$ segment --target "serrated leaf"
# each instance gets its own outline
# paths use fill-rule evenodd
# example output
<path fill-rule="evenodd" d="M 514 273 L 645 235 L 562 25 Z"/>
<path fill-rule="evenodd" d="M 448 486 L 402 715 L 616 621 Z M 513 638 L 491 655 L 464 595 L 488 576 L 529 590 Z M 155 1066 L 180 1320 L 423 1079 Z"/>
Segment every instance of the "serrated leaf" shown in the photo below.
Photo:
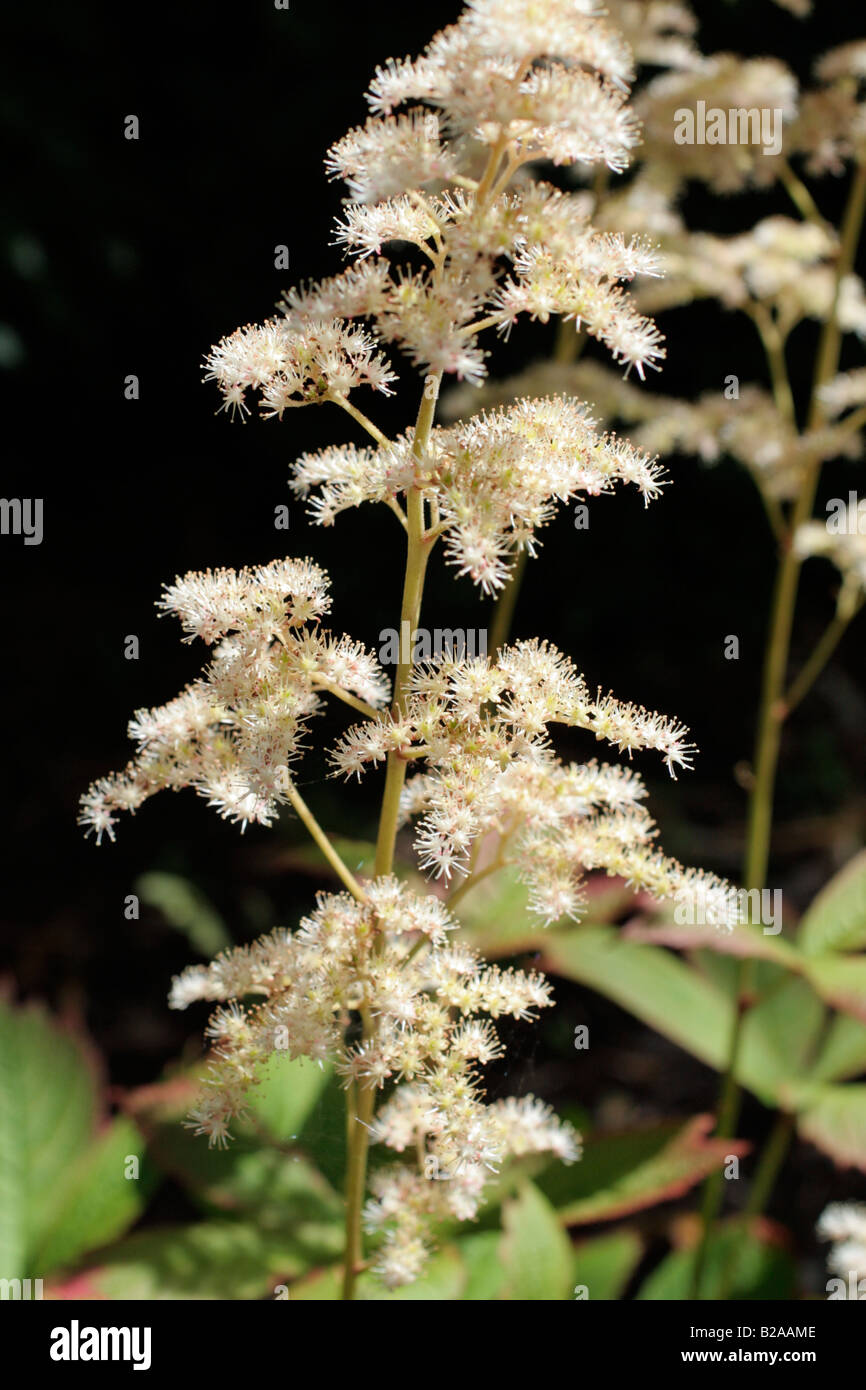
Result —
<path fill-rule="evenodd" d="M 152 1184 L 152 1175 L 143 1166 L 144 1142 L 140 1133 L 127 1117 L 118 1117 L 72 1165 L 68 1180 L 59 1186 L 55 1195 L 54 1213 L 48 1220 L 46 1233 L 33 1257 L 33 1265 L 46 1272 L 70 1265 L 84 1253 L 118 1238 L 128 1229 L 142 1212 Z"/>
<path fill-rule="evenodd" d="M 250 1090 L 249 1117 L 232 1125 L 233 1139 L 227 1148 L 210 1147 L 202 1137 L 194 1134 L 182 1124 L 204 1082 L 201 1065 L 129 1094 L 126 1103 L 147 1135 L 152 1161 L 183 1184 L 192 1197 L 207 1208 L 228 1212 L 257 1212 L 261 1219 L 286 1209 L 300 1191 L 304 1200 L 316 1206 L 320 1220 L 333 1215 L 334 1204 L 340 1202 L 327 1180 L 309 1160 L 305 1140 L 320 1107 L 322 1094 L 332 1085 L 332 1070 L 307 1060 L 274 1056 L 262 1070 L 262 1082 Z"/>
<path fill-rule="evenodd" d="M 721 1167 L 727 1154 L 744 1155 L 749 1147 L 738 1141 L 708 1138 L 714 1117 L 702 1114 L 687 1121 L 674 1121 L 621 1134 L 592 1136 L 585 1141 L 581 1161 L 569 1167 L 551 1168 L 537 1183 L 556 1208 L 559 1220 L 567 1225 L 586 1224 L 613 1219 L 677 1197 Z"/>
<path fill-rule="evenodd" d="M 98 1112 L 98 1090 L 92 1068 L 77 1041 L 56 1026 L 42 1010 L 32 1007 L 19 1009 L 0 1003 L 0 1275 L 5 1278 L 42 1277 L 49 1272 L 32 1264 L 53 1218 L 56 1188 L 67 1182 L 72 1165 L 88 1147 L 95 1132 Z"/>
<path fill-rule="evenodd" d="M 807 982 L 796 976 L 778 977 L 750 1010 L 744 1020 L 738 1070 L 739 1078 L 767 1103 L 776 1103 L 781 1090 L 792 1078 L 799 1077 L 808 1064 L 822 1028 L 825 1012 L 820 1000 Z"/>
<path fill-rule="evenodd" d="M 145 1127 L 152 1161 L 178 1181 L 205 1211 L 254 1216 L 261 1222 L 270 1226 L 290 1224 L 295 1220 L 307 1218 L 320 1223 L 340 1219 L 341 1204 L 337 1194 L 315 1166 L 300 1151 L 286 1151 L 249 1132 L 240 1133 L 226 1149 L 212 1147 L 172 1118 Z"/>
<path fill-rule="evenodd" d="M 553 1206 L 534 1184 L 525 1182 L 515 1197 L 507 1199 L 503 1205 L 503 1231 L 500 1242 L 500 1258 L 506 1273 L 501 1296 L 511 1301 L 559 1301 L 572 1296 L 573 1255 L 570 1243 L 561 1226 Z"/>
<path fill-rule="evenodd" d="M 861 851 L 850 860 L 818 894 L 801 920 L 798 936 L 798 945 L 804 953 L 812 955 L 828 951 L 857 950 L 866 946 L 866 851 Z"/>

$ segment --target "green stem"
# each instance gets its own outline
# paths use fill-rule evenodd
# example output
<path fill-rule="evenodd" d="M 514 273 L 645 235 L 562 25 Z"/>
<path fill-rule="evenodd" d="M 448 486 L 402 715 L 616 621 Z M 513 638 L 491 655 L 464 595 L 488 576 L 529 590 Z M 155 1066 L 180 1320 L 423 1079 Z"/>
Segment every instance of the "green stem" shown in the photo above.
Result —
<path fill-rule="evenodd" d="M 523 549 L 518 555 L 511 572 L 495 603 L 488 644 L 491 656 L 495 657 L 500 648 L 508 641 L 517 600 L 527 564 L 528 552 Z"/>
<path fill-rule="evenodd" d="M 366 894 L 338 853 L 326 834 L 319 825 L 295 786 L 290 782 L 287 789 L 288 800 L 328 862 L 352 895 L 362 903 L 367 901 Z"/>
<path fill-rule="evenodd" d="M 804 218 L 818 226 L 823 230 L 832 233 L 833 229 L 822 216 L 808 188 L 794 171 L 788 161 L 783 158 L 780 162 L 780 175 L 782 183 L 791 199 Z"/>
<path fill-rule="evenodd" d="M 396 717 L 402 710 L 412 669 L 412 646 L 420 614 L 426 568 L 433 542 L 425 533 L 423 491 L 414 486 L 408 495 L 407 512 L 408 522 L 407 555 L 400 623 L 400 657 L 396 677 L 392 712 Z M 387 875 L 392 871 L 401 796 L 407 770 L 407 761 L 395 751 L 388 755 L 385 786 L 379 824 L 374 872 L 376 876 Z M 430 437 L 442 374 L 428 379 L 416 424 L 414 442 L 415 456 L 421 459 Z"/>
<path fill-rule="evenodd" d="M 786 717 L 791 713 L 802 700 L 826 665 L 848 627 L 853 613 L 837 614 L 828 626 L 806 662 L 789 688 L 783 699 Z"/>
<path fill-rule="evenodd" d="M 375 1091 L 373 1087 L 353 1088 L 348 1098 L 348 1157 L 346 1186 L 345 1259 L 342 1299 L 354 1299 L 357 1273 L 363 1259 L 362 1229 L 361 1224 L 369 1146 L 369 1128 L 375 1112 Z M 425 533 L 424 498 L 421 488 L 412 487 L 407 498 L 407 552 L 400 623 L 400 658 L 396 677 L 392 711 L 396 715 L 402 709 L 412 668 L 412 639 L 419 620 L 426 567 L 433 542 Z M 407 760 L 394 751 L 388 756 L 385 787 L 380 815 L 374 874 L 377 878 L 392 872 L 401 793 L 407 771 Z M 427 379 L 415 427 L 415 454 L 420 460 L 429 440 L 442 374 Z M 374 1029 L 369 1014 L 362 1010 L 363 1037 L 368 1038 Z M 407 626 L 409 634 L 408 652 L 404 649 Z"/>
<path fill-rule="evenodd" d="M 369 1144 L 369 1126 L 372 1121 L 375 1105 L 375 1089 L 371 1086 L 359 1088 L 353 1085 L 350 1091 L 347 1107 L 348 1136 L 349 1144 L 346 1185 L 346 1239 L 342 1299 L 351 1300 L 355 1297 L 356 1279 L 363 1260 L 361 1219 L 366 1185 L 366 1173 Z"/>
<path fill-rule="evenodd" d="M 793 1135 L 796 1117 L 793 1113 L 779 1112 L 776 1117 L 773 1128 L 762 1152 L 756 1169 L 745 1211 L 746 1216 L 754 1218 L 763 1212 L 771 1195 L 777 1176 L 786 1156 Z"/>
<path fill-rule="evenodd" d="M 801 562 L 791 543 L 796 531 L 812 514 L 822 461 L 815 459 L 808 464 L 802 486 L 793 508 L 787 540 L 783 547 L 774 590 L 756 739 L 754 780 L 750 796 L 744 878 L 746 889 L 764 888 L 768 870 L 774 794 L 785 711 L 784 692 Z M 820 389 L 837 371 L 842 340 L 836 314 L 841 284 L 853 266 L 866 206 L 866 165 L 858 164 L 853 177 L 842 228 L 832 304 L 819 339 L 806 430 L 814 430 L 824 418 Z M 744 1024 L 750 1006 L 749 995 L 753 962 L 743 959 L 737 973 L 735 1014 L 722 1086 L 716 1132 L 719 1138 L 732 1138 L 739 1112 L 740 1090 L 736 1075 Z M 717 1173 L 707 1181 L 702 1208 L 702 1235 L 693 1270 L 691 1297 L 699 1298 L 702 1277 L 713 1226 L 721 1209 L 722 1189 Z"/>
<path fill-rule="evenodd" d="M 792 1113 L 778 1112 L 769 1136 L 761 1153 L 741 1220 L 745 1236 L 753 1221 L 763 1212 L 789 1148 L 795 1125 L 795 1117 Z M 737 1257 L 742 1245 L 735 1240 L 727 1254 L 721 1274 L 716 1301 L 723 1301 L 727 1299 L 734 1279 Z"/>

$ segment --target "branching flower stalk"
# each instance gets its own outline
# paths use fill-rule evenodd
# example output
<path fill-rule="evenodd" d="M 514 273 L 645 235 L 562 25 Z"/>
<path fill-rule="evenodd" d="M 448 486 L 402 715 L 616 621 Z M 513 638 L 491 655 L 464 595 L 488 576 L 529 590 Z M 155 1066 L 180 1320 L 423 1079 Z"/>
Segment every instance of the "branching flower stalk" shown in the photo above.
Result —
<path fill-rule="evenodd" d="M 585 874 L 604 870 L 653 895 L 697 902 L 705 919 L 730 927 L 739 917 L 730 885 L 662 854 L 639 772 L 618 762 L 562 763 L 549 732 L 562 724 L 628 755 L 655 750 L 673 775 L 693 760 L 688 731 L 675 720 L 588 686 L 569 658 L 541 639 L 501 645 L 489 659 L 450 653 L 419 662 L 402 642 L 393 687 L 378 658 L 360 643 L 321 628 L 331 603 L 328 577 L 313 561 L 288 558 L 253 569 L 190 573 L 166 588 L 159 606 L 211 650 L 203 674 L 165 707 L 137 712 L 129 727 L 139 750 L 124 772 L 100 779 L 82 799 L 81 822 L 100 841 L 158 790 L 191 788 L 240 827 L 271 824 L 284 804 L 294 809 L 345 890 L 320 894 L 309 917 L 175 978 L 170 1004 L 212 1003 L 210 1076 L 188 1124 L 218 1146 L 226 1144 L 264 1063 L 275 1054 L 330 1063 L 346 1085 L 348 1149 L 343 1297 L 355 1297 L 358 1273 L 369 1266 L 390 1289 L 414 1281 L 424 1269 L 440 1222 L 475 1218 L 492 1177 L 512 1158 L 543 1152 L 570 1163 L 580 1157 L 578 1136 L 534 1096 L 484 1100 L 483 1069 L 502 1052 L 496 1019 L 530 1020 L 553 1002 L 549 984 L 538 973 L 489 965 L 457 936 L 462 897 L 485 876 L 510 868 L 527 888 L 527 911 L 541 927 L 583 914 Z M 628 45 L 589 0 L 473 0 L 455 25 L 436 35 L 420 59 L 391 61 L 376 72 L 368 94 L 372 117 L 332 146 L 326 167 L 349 185 L 336 236 L 356 261 L 331 279 L 287 291 L 276 318 L 238 329 L 212 348 L 205 365 L 231 415 L 247 416 L 252 395 L 267 419 L 307 404 L 334 404 L 364 435 L 367 443 L 333 445 L 294 462 L 291 485 L 320 526 L 366 501 L 388 506 L 406 535 L 400 635 L 418 629 L 427 567 L 435 547 L 487 597 L 500 592 L 562 503 L 634 485 L 648 504 L 665 484 L 654 454 L 598 428 L 589 407 L 571 394 L 526 398 L 449 426 L 435 423 L 440 386 L 446 375 L 478 387 L 486 372 L 485 332 L 507 332 L 519 317 L 570 322 L 640 376 L 665 358 L 661 334 L 624 288 L 635 276 L 659 273 L 650 239 L 592 226 L 586 202 L 532 172 L 540 162 L 622 170 L 639 136 L 627 97 L 634 64 Z M 329 752 L 334 774 L 350 778 L 385 768 L 373 875 L 353 876 L 298 791 L 295 769 L 308 724 L 331 697 L 361 716 Z M 392 395 L 398 378 L 384 353 L 389 344 L 399 348 L 424 381 L 414 425 L 390 440 L 353 399 L 361 387 Z M 416 866 L 434 880 L 425 894 L 402 882 L 394 852 L 400 827 L 413 825 Z M 367 1170 L 371 1145 L 404 1157 Z"/>

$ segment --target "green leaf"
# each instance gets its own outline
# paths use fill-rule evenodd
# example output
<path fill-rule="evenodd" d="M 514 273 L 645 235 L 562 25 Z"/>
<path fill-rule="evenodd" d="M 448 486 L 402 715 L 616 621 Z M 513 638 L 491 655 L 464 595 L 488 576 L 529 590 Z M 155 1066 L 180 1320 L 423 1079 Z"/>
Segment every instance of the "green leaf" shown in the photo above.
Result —
<path fill-rule="evenodd" d="M 770 987 L 764 987 L 763 997 L 749 1011 L 744 1022 L 738 1071 L 739 1078 L 767 1103 L 776 1103 L 782 1088 L 793 1078 L 800 1076 L 808 1065 L 821 1030 L 825 1012 L 819 999 L 807 982 L 797 976 L 778 976 Z"/>
<path fill-rule="evenodd" d="M 642 1241 L 635 1231 L 619 1230 L 579 1243 L 574 1252 L 573 1284 L 581 1292 L 581 1296 L 593 1301 L 612 1301 L 620 1298 L 643 1253 Z"/>
<path fill-rule="evenodd" d="M 662 948 L 627 941 L 615 928 L 593 926 L 564 932 L 543 938 L 541 969 L 579 981 L 611 999 L 709 1065 L 718 1069 L 724 1062 L 732 1017 L 731 1001 L 693 969 Z"/>
<path fill-rule="evenodd" d="M 805 972 L 812 986 L 823 999 L 837 1009 L 866 1023 L 866 956 L 852 955 L 823 954 L 809 957 L 805 964 Z"/>
<path fill-rule="evenodd" d="M 663 948 L 630 940 L 617 929 L 596 926 L 552 934 L 541 948 L 541 969 L 589 985 L 717 1071 L 726 1066 L 734 1017 L 733 998 L 693 966 Z M 795 1039 L 797 1055 L 803 1054 L 819 1024 L 820 1003 L 806 986 L 794 979 L 791 997 L 802 1012 L 791 1018 L 772 997 L 752 1009 L 745 1023 L 737 1078 L 767 1104 L 775 1104 L 780 1084 L 797 1075 L 797 1063 L 790 1053 L 791 1037 Z"/>
<path fill-rule="evenodd" d="M 97 1085 L 92 1068 L 76 1040 L 60 1029 L 37 1007 L 18 1009 L 0 1003 L 0 1270 L 5 1278 L 44 1277 L 49 1271 L 33 1263 L 54 1219 L 56 1188 L 68 1182 L 71 1167 L 90 1144 L 96 1127 L 98 1111 Z"/>
<path fill-rule="evenodd" d="M 178 1227 L 153 1230 L 131 1236 L 108 1251 L 97 1267 L 90 1269 L 76 1287 L 80 1295 L 118 1300 L 212 1299 L 249 1300 L 266 1296 L 278 1283 L 286 1282 L 323 1259 L 332 1259 L 341 1246 L 342 1230 L 338 1225 L 327 1228 L 296 1226 L 294 1230 L 265 1230 L 256 1222 L 219 1220 Z"/>
<path fill-rule="evenodd" d="M 265 1069 L 260 1100 L 253 1089 L 249 1119 L 233 1125 L 234 1138 L 227 1148 L 211 1147 L 181 1124 L 201 1086 L 201 1077 L 195 1069 L 129 1096 L 128 1102 L 147 1138 L 152 1161 L 183 1184 L 191 1196 L 210 1212 L 257 1214 L 260 1221 L 278 1224 L 295 1219 L 298 1206 L 319 1223 L 340 1218 L 343 1205 L 330 1185 L 305 1154 L 304 1134 L 316 1110 L 316 1099 L 330 1082 L 329 1072 L 308 1061 L 274 1057 Z"/>
<path fill-rule="evenodd" d="M 810 1079 L 817 1081 L 839 1081 L 851 1079 L 866 1071 L 866 1024 L 846 1014 L 839 1014 L 834 1017 L 829 1026 L 819 1056 L 808 1074 Z"/>
<path fill-rule="evenodd" d="M 467 1282 L 467 1272 L 456 1248 L 449 1246 L 435 1253 L 420 1278 L 413 1283 L 390 1291 L 372 1273 L 363 1273 L 356 1282 L 356 1301 L 459 1301 Z M 342 1265 L 334 1265 L 326 1269 L 316 1271 L 293 1283 L 290 1289 L 290 1299 L 301 1301 L 335 1301 L 340 1299 L 342 1284 Z"/>
<path fill-rule="evenodd" d="M 369 877 L 373 877 L 376 853 L 376 843 L 337 836 L 330 836 L 331 843 L 343 861 L 354 874 Z M 282 865 L 301 872 L 337 878 L 333 869 L 316 845 L 306 841 L 281 851 L 280 860 Z"/>
<path fill-rule="evenodd" d="M 846 1084 L 840 1085 L 804 1086 L 799 1097 L 798 1133 L 828 1155 L 840 1166 L 852 1166 L 866 1172 L 866 1084 Z"/>
<path fill-rule="evenodd" d="M 702 1285 L 702 1296 L 707 1299 L 719 1299 L 727 1289 L 728 1298 L 736 1300 L 790 1300 L 795 1292 L 795 1268 L 791 1257 L 781 1248 L 767 1239 L 765 1226 L 756 1223 L 749 1232 L 740 1222 L 731 1222 L 713 1236 L 709 1244 Z M 697 1251 L 693 1247 L 674 1251 L 668 1255 L 643 1283 L 636 1297 L 642 1301 L 683 1301 L 689 1298 L 692 1272 Z"/>
<path fill-rule="evenodd" d="M 489 960 L 537 949 L 545 930 L 535 920 L 527 908 L 528 890 L 518 881 L 514 870 L 503 869 L 473 887 L 457 906 L 456 913 L 463 925 L 459 939 L 480 952 Z"/>
<path fill-rule="evenodd" d="M 251 1090 L 249 1108 L 254 1124 L 262 1126 L 273 1139 L 283 1142 L 295 1141 L 304 1129 L 332 1075 L 332 1068 L 304 1058 L 294 1060 L 274 1054 L 260 1071 L 260 1082 Z"/>
<path fill-rule="evenodd" d="M 501 1235 L 499 1231 L 482 1231 L 460 1238 L 458 1245 L 467 1277 L 461 1296 L 463 1301 L 495 1301 L 500 1297 L 507 1275 L 500 1258 L 500 1245 Z"/>
<path fill-rule="evenodd" d="M 248 1135 L 238 1136 L 226 1149 L 214 1148 L 175 1121 L 169 1121 L 148 1130 L 149 1151 L 155 1163 L 181 1183 L 193 1198 L 208 1212 L 255 1216 L 264 1224 L 276 1226 L 302 1219 L 326 1224 L 340 1219 L 342 1207 L 336 1193 L 319 1171 L 300 1152 L 285 1152 Z"/>
<path fill-rule="evenodd" d="M 801 921 L 798 936 L 798 944 L 804 953 L 811 955 L 840 950 L 856 950 L 866 947 L 866 849 L 853 857 L 818 894 Z"/>
<path fill-rule="evenodd" d="M 464 927 L 459 938 L 491 960 L 542 948 L 547 936 L 557 933 L 557 926 L 542 928 L 528 908 L 529 890 L 519 881 L 515 869 L 505 868 L 476 885 L 457 906 L 456 913 Z M 605 880 L 592 879 L 588 908 L 593 922 L 603 923 L 623 911 L 633 899 L 633 892 L 620 882 L 609 883 Z"/>
<path fill-rule="evenodd" d="M 341 1191 L 344 1184 L 347 1156 L 346 1113 L 346 1093 L 337 1075 L 331 1075 L 315 1106 L 308 1116 L 300 1137 L 300 1147 L 315 1163 L 319 1170 L 335 1188 Z"/>
<path fill-rule="evenodd" d="M 721 955 L 768 961 L 796 969 L 799 954 L 798 949 L 777 935 L 765 932 L 760 926 L 743 923 L 728 930 L 706 924 L 682 925 L 670 920 L 633 923 L 622 929 L 624 939 L 666 946 L 679 950 L 707 950 Z"/>
<path fill-rule="evenodd" d="M 515 1197 L 507 1199 L 503 1205 L 503 1232 L 500 1242 L 500 1258 L 506 1274 L 501 1297 L 510 1300 L 562 1300 L 570 1296 L 572 1289 L 573 1255 L 570 1243 L 550 1202 L 531 1182 L 525 1182 Z"/>
<path fill-rule="evenodd" d="M 232 940 L 224 921 L 203 893 L 185 877 L 179 874 L 161 871 L 152 871 L 139 876 L 135 883 L 135 890 L 142 901 L 160 911 L 168 924 L 183 934 L 200 956 L 211 957 L 232 945 Z"/>
<path fill-rule="evenodd" d="M 144 1142 L 138 1129 L 125 1117 L 119 1117 L 71 1166 L 68 1180 L 60 1184 L 55 1194 L 54 1215 L 49 1219 L 47 1232 L 33 1258 L 34 1266 L 47 1272 L 70 1264 L 87 1251 L 116 1239 L 128 1229 L 141 1213 L 152 1185 L 152 1175 L 146 1167 L 142 1169 Z"/>
<path fill-rule="evenodd" d="M 557 1209 L 559 1220 L 567 1225 L 584 1224 L 613 1219 L 680 1196 L 721 1166 L 727 1153 L 744 1154 L 748 1147 L 737 1141 L 708 1138 L 714 1119 L 709 1115 L 699 1115 L 687 1121 L 674 1121 L 617 1135 L 600 1135 L 586 1140 L 581 1161 L 569 1167 L 552 1167 L 537 1183 Z"/>
<path fill-rule="evenodd" d="M 358 1282 L 358 1297 L 363 1301 L 456 1301 L 460 1299 L 466 1283 L 466 1272 L 456 1247 L 448 1246 L 437 1252 L 430 1261 L 420 1278 L 412 1283 L 390 1292 L 371 1274 L 362 1275 Z"/>

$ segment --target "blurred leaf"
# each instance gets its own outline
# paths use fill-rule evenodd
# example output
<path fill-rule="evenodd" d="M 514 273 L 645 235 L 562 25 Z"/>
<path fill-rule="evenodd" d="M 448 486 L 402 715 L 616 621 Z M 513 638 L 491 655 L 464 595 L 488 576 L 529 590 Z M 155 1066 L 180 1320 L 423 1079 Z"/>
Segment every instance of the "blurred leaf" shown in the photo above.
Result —
<path fill-rule="evenodd" d="M 506 1278 L 506 1272 L 500 1258 L 500 1245 L 501 1235 L 499 1231 L 482 1231 L 462 1237 L 458 1243 L 461 1257 L 466 1271 L 466 1282 L 461 1295 L 462 1301 L 494 1301 L 499 1298 Z"/>
<path fill-rule="evenodd" d="M 50 1271 L 70 1264 L 87 1251 L 116 1239 L 128 1229 L 142 1212 L 153 1182 L 147 1168 L 142 1169 L 144 1142 L 139 1131 L 126 1117 L 119 1117 L 71 1166 L 67 1180 L 59 1185 L 54 1195 L 54 1214 L 49 1218 L 47 1231 L 33 1258 L 33 1264 L 41 1270 Z"/>
<path fill-rule="evenodd" d="M 503 1232 L 500 1242 L 500 1258 L 506 1274 L 501 1297 L 514 1301 L 562 1300 L 571 1296 L 572 1289 L 573 1255 L 570 1243 L 550 1202 L 532 1183 L 526 1182 L 515 1197 L 507 1199 L 503 1205 Z"/>
<path fill-rule="evenodd" d="M 701 1292 L 705 1299 L 718 1299 L 724 1295 L 733 1300 L 790 1300 L 794 1295 L 796 1279 L 794 1262 L 788 1253 L 766 1238 L 766 1224 L 755 1223 L 751 1231 L 744 1229 L 742 1222 L 731 1222 L 710 1239 Z M 697 1251 L 693 1248 L 677 1250 L 668 1255 L 643 1283 L 636 1297 L 642 1301 L 683 1301 L 689 1298 L 692 1271 Z"/>
<path fill-rule="evenodd" d="M 163 871 L 152 871 L 139 876 L 134 886 L 140 899 L 160 912 L 168 924 L 183 934 L 197 953 L 205 957 L 211 957 L 234 944 L 223 920 L 206 897 L 195 885 L 182 875 Z"/>
<path fill-rule="evenodd" d="M 699 1115 L 687 1121 L 675 1121 L 618 1135 L 591 1137 L 584 1144 L 583 1157 L 575 1165 L 551 1168 L 537 1183 L 556 1208 L 559 1220 L 568 1225 L 610 1220 L 679 1196 L 721 1166 L 727 1153 L 743 1155 L 748 1147 L 740 1142 L 706 1137 L 713 1126 L 713 1116 Z"/>
<path fill-rule="evenodd" d="M 692 968 L 662 948 L 628 941 L 614 928 L 591 926 L 543 937 L 541 968 L 590 986 L 716 1069 L 724 1063 L 732 1016 L 731 1002 Z"/>
<path fill-rule="evenodd" d="M 390 1291 L 372 1273 L 364 1273 L 356 1281 L 356 1301 L 459 1301 L 468 1276 L 457 1250 L 452 1247 L 447 1247 L 433 1256 L 421 1277 L 412 1284 Z M 290 1285 L 290 1300 L 319 1301 L 336 1301 L 340 1299 L 342 1284 L 342 1265 L 337 1265 L 317 1271 Z"/>
<path fill-rule="evenodd" d="M 246 1134 L 240 1135 L 225 1149 L 210 1147 L 202 1137 L 194 1135 L 175 1121 L 169 1120 L 147 1130 L 150 1153 L 154 1162 L 183 1185 L 189 1193 L 205 1210 L 256 1216 L 264 1225 L 276 1226 L 302 1219 L 322 1223 L 340 1219 L 342 1207 L 336 1193 L 317 1168 L 298 1152 L 287 1152 Z"/>
<path fill-rule="evenodd" d="M 710 951 L 723 955 L 776 963 L 795 973 L 803 975 L 821 999 L 840 1010 L 866 1021 L 866 956 L 840 955 L 829 951 L 819 954 L 817 947 L 808 953 L 777 937 L 764 935 L 759 927 L 741 925 L 730 931 L 721 931 L 711 926 L 680 926 L 673 922 L 651 923 L 636 922 L 623 929 L 621 935 L 628 940 L 666 946 L 676 949 Z M 791 1008 L 779 1013 L 774 1028 L 777 1038 L 784 1021 L 798 1016 L 793 1003 Z M 800 997 L 811 1011 L 814 1032 L 820 1025 L 820 1010 L 806 1001 L 806 995 L 802 992 Z M 808 1054 L 809 1042 L 792 1029 L 791 1041 L 800 1043 L 798 1050 L 803 1056 Z M 783 1065 L 777 1069 L 781 1078 L 792 1069 Z"/>
<path fill-rule="evenodd" d="M 210 1147 L 203 1137 L 195 1135 L 181 1124 L 202 1084 L 201 1068 L 191 1069 L 164 1082 L 129 1093 L 127 1103 L 147 1137 L 153 1161 L 183 1184 L 191 1196 L 207 1208 L 228 1212 L 257 1213 L 260 1220 L 279 1224 L 282 1219 L 295 1220 L 298 1205 L 306 1207 L 312 1220 L 327 1221 L 340 1218 L 342 1204 L 330 1184 L 306 1156 L 304 1138 L 324 1088 L 331 1084 L 330 1070 L 305 1059 L 296 1060 L 275 1056 L 263 1070 L 263 1082 L 251 1092 L 250 1117 L 233 1125 L 234 1138 L 227 1148 Z"/>
<path fill-rule="evenodd" d="M 806 981 L 796 976 L 777 976 L 776 981 L 749 1011 L 744 1022 L 738 1071 L 741 1079 L 764 1100 L 771 1103 L 777 1102 L 781 1089 L 790 1079 L 801 1076 L 810 1061 L 821 1030 L 825 1012 L 820 1000 Z"/>
<path fill-rule="evenodd" d="M 152 1230 L 132 1236 L 109 1250 L 96 1266 L 86 1272 L 86 1296 L 123 1300 L 207 1299 L 248 1300 L 266 1296 L 278 1282 L 285 1282 L 323 1259 L 332 1259 L 342 1245 L 342 1227 L 335 1225 L 326 1228 L 297 1226 L 295 1230 L 262 1230 L 257 1222 L 217 1220 L 178 1227 Z"/>
<path fill-rule="evenodd" d="M 546 936 L 541 952 L 541 968 L 592 987 L 717 1071 L 726 1064 L 734 1018 L 733 998 L 696 968 L 664 948 L 629 940 L 617 929 L 592 926 Z M 782 987 L 793 986 L 789 1004 L 768 998 L 751 1010 L 744 1027 L 737 1078 L 767 1104 L 775 1104 L 780 1084 L 797 1075 L 796 1055 L 805 1054 L 820 1024 L 820 1004 L 805 984 L 793 978 Z M 791 1016 L 790 1003 L 796 998 L 798 1012 Z M 797 1048 L 791 1056 L 792 1038 Z"/>
<path fill-rule="evenodd" d="M 636 1231 L 620 1230 L 579 1243 L 574 1252 L 573 1284 L 586 1288 L 589 1301 L 612 1301 L 620 1298 L 643 1253 L 642 1241 Z"/>
<path fill-rule="evenodd" d="M 473 887 L 460 902 L 455 911 L 463 927 L 459 938 L 490 959 L 516 954 L 522 951 L 538 949 L 544 930 L 527 910 L 528 890 L 516 880 L 515 870 L 503 869 Z"/>
<path fill-rule="evenodd" d="M 805 1086 L 799 1099 L 798 1132 L 841 1166 L 852 1166 L 866 1172 L 866 1085 L 858 1084 Z"/>
<path fill-rule="evenodd" d="M 376 852 L 375 842 L 350 839 L 346 837 L 330 836 L 331 843 L 345 863 L 353 873 L 368 877 L 373 876 Z M 336 877 L 333 869 L 317 846 L 304 839 L 302 843 L 279 851 L 281 865 L 306 873 L 325 874 L 330 877 Z"/>
<path fill-rule="evenodd" d="M 346 1118 L 346 1092 L 338 1077 L 331 1074 L 313 1109 L 309 1113 L 299 1140 L 301 1149 L 313 1160 L 320 1171 L 334 1187 L 342 1191 L 345 1178 L 347 1151 Z"/>
<path fill-rule="evenodd" d="M 56 1190 L 69 1182 L 72 1167 L 88 1148 L 94 1135 L 98 1114 L 98 1090 L 93 1068 L 79 1044 L 37 1007 L 17 1008 L 0 1002 L 0 1271 L 5 1278 L 43 1277 L 51 1271 L 34 1265 L 35 1256 L 47 1238 L 55 1217 Z"/>
<path fill-rule="evenodd" d="M 556 926 L 543 928 L 528 908 L 529 889 L 518 881 L 516 870 L 505 868 L 481 882 L 469 891 L 455 911 L 463 926 L 460 938 L 491 960 L 523 952 L 542 949 L 547 936 L 558 931 Z M 634 900 L 634 893 L 619 880 L 611 883 L 597 875 L 590 882 L 588 910 L 593 922 L 603 923 L 618 915 Z M 570 928 L 571 924 L 563 922 L 562 926 Z"/>
<path fill-rule="evenodd" d="M 666 920 L 659 922 L 637 920 L 623 928 L 621 933 L 624 939 L 666 946 L 683 951 L 701 949 L 738 958 L 760 959 L 795 968 L 799 954 L 798 949 L 777 935 L 765 934 L 760 926 L 743 924 L 727 930 L 711 925 L 688 925 Z"/>
<path fill-rule="evenodd" d="M 862 1021 L 866 1021 L 866 956 L 824 954 L 809 957 L 806 963 L 806 974 L 813 987 L 824 1000 L 839 1010 Z"/>
<path fill-rule="evenodd" d="M 866 1069 L 866 1024 L 846 1014 L 836 1014 L 830 1023 L 818 1057 L 808 1074 L 810 1079 L 818 1081 L 842 1081 L 861 1075 Z"/>
<path fill-rule="evenodd" d="M 256 1123 L 263 1126 L 274 1139 L 285 1142 L 296 1140 L 310 1117 L 331 1077 L 332 1068 L 304 1058 L 294 1060 L 274 1054 L 259 1072 L 260 1080 L 250 1093 L 250 1114 Z"/>
<path fill-rule="evenodd" d="M 866 849 L 852 858 L 818 894 L 802 918 L 798 934 L 798 944 L 804 953 L 813 955 L 828 951 L 855 950 L 866 947 Z"/>

